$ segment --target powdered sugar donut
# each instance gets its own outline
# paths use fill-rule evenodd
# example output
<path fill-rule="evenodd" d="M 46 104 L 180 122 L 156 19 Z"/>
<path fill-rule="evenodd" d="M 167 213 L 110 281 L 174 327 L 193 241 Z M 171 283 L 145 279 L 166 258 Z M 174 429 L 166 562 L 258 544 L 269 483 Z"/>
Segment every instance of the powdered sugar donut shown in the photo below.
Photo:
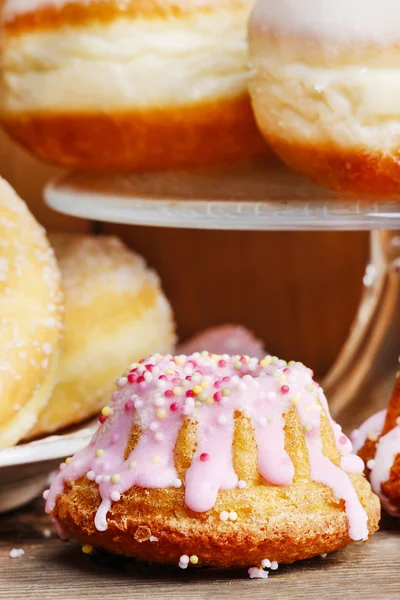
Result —
<path fill-rule="evenodd" d="M 26 206 L 5 181 L 0 178 L 0 449 L 16 444 L 34 425 L 40 412 L 48 402 L 54 385 L 61 335 L 63 307 L 59 273 L 54 254 L 42 229 L 29 212 Z"/>

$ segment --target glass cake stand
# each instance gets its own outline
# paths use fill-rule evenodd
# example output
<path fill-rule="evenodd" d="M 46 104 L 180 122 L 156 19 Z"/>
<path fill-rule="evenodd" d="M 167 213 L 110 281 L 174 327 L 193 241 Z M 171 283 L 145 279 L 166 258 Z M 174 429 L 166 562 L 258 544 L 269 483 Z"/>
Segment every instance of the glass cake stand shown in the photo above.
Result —
<path fill-rule="evenodd" d="M 261 160 L 242 166 L 187 171 L 151 172 L 113 176 L 101 174 L 67 174 L 51 182 L 45 189 L 45 200 L 51 208 L 66 214 L 98 221 L 151 226 L 225 230 L 306 231 L 327 230 L 370 230 L 370 257 L 363 280 L 364 288 L 362 299 L 347 341 L 323 384 L 335 417 L 345 412 L 348 426 L 358 423 L 367 414 L 387 403 L 400 353 L 400 200 L 349 197 L 315 186 L 277 163 L 264 164 Z"/>

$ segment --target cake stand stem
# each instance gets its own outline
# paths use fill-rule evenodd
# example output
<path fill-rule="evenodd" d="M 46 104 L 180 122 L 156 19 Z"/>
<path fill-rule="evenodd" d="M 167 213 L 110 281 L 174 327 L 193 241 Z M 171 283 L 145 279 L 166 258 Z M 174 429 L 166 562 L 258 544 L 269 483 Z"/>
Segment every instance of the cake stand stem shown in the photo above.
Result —
<path fill-rule="evenodd" d="M 329 400 L 332 413 L 339 420 L 344 421 L 348 427 L 359 424 L 362 418 L 387 405 L 395 371 L 398 366 L 398 357 L 400 353 L 400 230 L 395 231 L 372 231 L 370 235 L 370 260 L 363 279 L 364 288 L 360 305 L 348 338 L 335 363 L 322 384 Z"/>

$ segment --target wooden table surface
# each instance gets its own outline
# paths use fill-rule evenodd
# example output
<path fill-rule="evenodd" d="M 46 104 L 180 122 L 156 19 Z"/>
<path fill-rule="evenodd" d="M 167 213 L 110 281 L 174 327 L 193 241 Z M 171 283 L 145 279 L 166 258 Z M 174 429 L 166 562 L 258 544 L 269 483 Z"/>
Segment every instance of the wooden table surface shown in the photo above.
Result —
<path fill-rule="evenodd" d="M 301 599 L 308 600 L 333 600 L 359 598 L 366 600 L 398 600 L 400 596 L 400 530 L 394 520 L 389 520 L 368 544 L 355 544 L 343 551 L 290 566 L 283 566 L 271 574 L 269 580 L 250 580 L 245 570 L 223 571 L 212 569 L 190 569 L 183 571 L 178 568 L 140 565 L 130 559 L 116 558 L 102 553 L 89 557 L 81 552 L 80 545 L 74 542 L 61 543 L 55 535 L 48 518 L 43 513 L 43 502 L 39 500 L 22 510 L 0 517 L 0 600 L 107 600 L 172 599 L 187 600 L 239 598 L 246 600 L 268 599 L 275 600 Z M 22 548 L 26 553 L 19 558 L 11 559 L 9 553 L 12 548 Z M 51 528 L 52 536 L 47 539 L 42 532 Z"/>

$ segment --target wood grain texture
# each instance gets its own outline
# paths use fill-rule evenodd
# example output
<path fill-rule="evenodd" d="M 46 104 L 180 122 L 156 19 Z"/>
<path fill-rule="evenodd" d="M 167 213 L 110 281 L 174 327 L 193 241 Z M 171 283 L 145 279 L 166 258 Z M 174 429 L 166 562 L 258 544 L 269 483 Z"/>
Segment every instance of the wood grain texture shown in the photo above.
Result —
<path fill-rule="evenodd" d="M 365 233 L 333 232 L 242 232 L 163 229 L 106 225 L 105 231 L 119 234 L 130 245 L 143 254 L 162 276 L 164 287 L 176 314 L 179 334 L 182 340 L 207 326 L 230 322 L 243 323 L 264 340 L 268 351 L 288 359 L 300 360 L 313 368 L 318 376 L 323 375 L 331 365 L 348 334 L 359 300 L 363 275 L 368 253 L 368 237 Z"/>
<path fill-rule="evenodd" d="M 368 544 L 355 544 L 343 551 L 331 554 L 324 559 L 317 558 L 281 568 L 275 572 L 271 572 L 268 580 L 250 580 L 245 570 L 225 571 L 213 569 L 190 569 L 183 571 L 176 567 L 139 565 L 132 560 L 101 554 L 90 557 L 83 555 L 76 542 L 62 543 L 55 537 L 54 530 L 50 539 L 45 539 L 42 533 L 44 528 L 50 528 L 49 519 L 43 515 L 42 501 L 38 501 L 23 511 L 0 517 L 0 599 L 5 600 L 71 600 L 120 600 L 124 598 L 158 600 L 222 600 L 227 598 L 288 600 L 292 598 L 308 600 L 336 600 L 357 597 L 367 600 L 387 599 L 396 600 L 399 596 L 400 575 L 399 562 L 400 531 L 393 520 L 385 523 L 386 529 L 377 533 Z M 8 554 L 12 548 L 24 548 L 25 554 L 17 559 L 11 559 Z"/>

